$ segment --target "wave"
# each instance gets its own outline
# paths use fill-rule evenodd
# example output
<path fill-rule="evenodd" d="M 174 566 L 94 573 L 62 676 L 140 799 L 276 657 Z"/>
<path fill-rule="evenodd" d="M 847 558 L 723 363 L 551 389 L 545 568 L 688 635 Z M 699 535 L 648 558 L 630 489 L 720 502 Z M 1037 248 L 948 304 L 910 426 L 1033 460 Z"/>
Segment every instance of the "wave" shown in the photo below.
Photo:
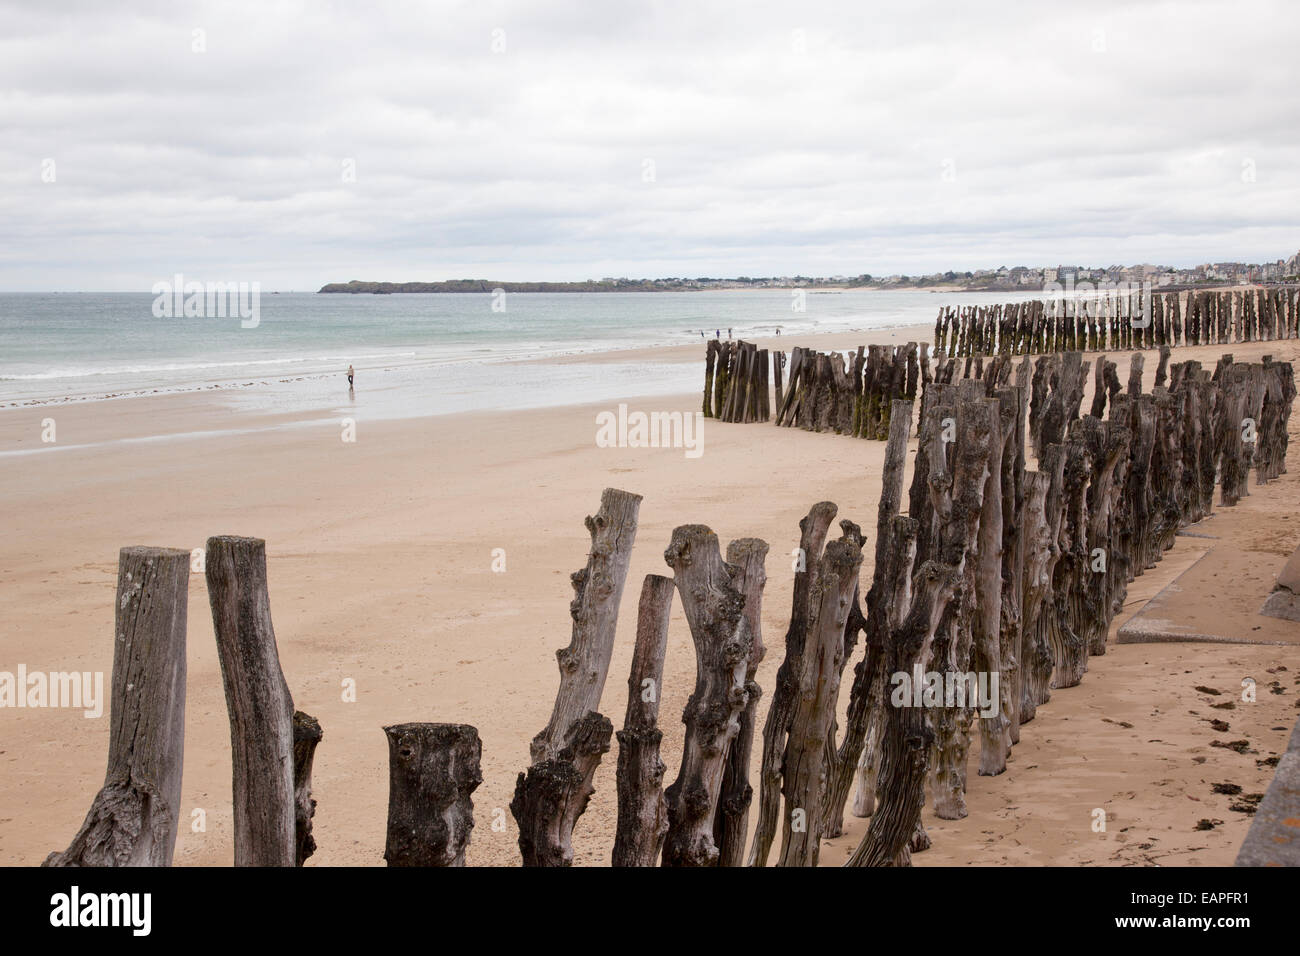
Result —
<path fill-rule="evenodd" d="M 163 372 L 193 371 L 300 364 L 314 362 L 339 364 L 373 360 L 386 360 L 416 357 L 418 352 L 402 352 L 398 353 L 382 353 L 342 356 L 304 356 L 264 359 L 217 362 L 199 362 L 112 366 L 97 368 L 70 368 L 52 369 L 41 373 L 0 375 L 0 381 L 40 381 L 124 374 L 144 375 Z"/>

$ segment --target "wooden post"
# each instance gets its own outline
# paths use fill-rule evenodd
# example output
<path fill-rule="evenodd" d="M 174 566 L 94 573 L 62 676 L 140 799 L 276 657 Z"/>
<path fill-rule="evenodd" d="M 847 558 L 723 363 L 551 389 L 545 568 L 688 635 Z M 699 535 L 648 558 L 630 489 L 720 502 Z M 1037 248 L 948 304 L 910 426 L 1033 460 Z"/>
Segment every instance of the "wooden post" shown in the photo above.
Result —
<path fill-rule="evenodd" d="M 181 550 L 130 546 L 120 551 L 115 613 L 109 752 L 105 780 L 81 827 L 66 850 L 49 854 L 43 866 L 171 866 L 180 810 L 186 692 L 186 633 L 190 552 Z"/>
<path fill-rule="evenodd" d="M 264 540 L 232 536 L 208 538 L 205 560 L 207 584 L 231 728 L 235 866 L 294 866 L 297 860 L 292 716 L 295 708 L 281 669 L 269 607 Z"/>
<path fill-rule="evenodd" d="M 1053 445 L 1046 449 L 1039 471 L 1027 475 L 1024 513 L 1025 531 L 1025 560 L 1022 620 L 1023 638 L 1022 642 L 1019 720 L 1022 725 L 1033 720 L 1038 706 L 1050 698 L 1050 680 L 1054 664 L 1054 655 L 1049 642 L 1047 617 L 1055 613 L 1052 587 L 1055 568 L 1061 553 L 1059 545 L 1061 526 L 1064 514 L 1062 493 L 1064 454 L 1063 445 Z"/>
<path fill-rule="evenodd" d="M 737 732 L 728 749 L 718 810 L 714 828 L 715 843 L 719 851 L 718 866 L 740 867 L 744 865 L 752 787 L 749 782 L 753 741 L 761 690 L 756 680 L 757 669 L 765 654 L 761 629 L 761 598 L 766 581 L 765 560 L 770 545 L 756 538 L 743 538 L 729 543 L 725 560 L 740 569 L 737 586 L 745 601 L 744 618 L 751 637 L 751 648 L 746 660 L 745 682 L 746 704 L 739 717 Z"/>
<path fill-rule="evenodd" d="M 1054 355 L 1045 355 L 1036 359 L 1032 379 L 1028 423 L 1031 447 L 1036 458 L 1041 458 L 1045 446 L 1042 440 L 1042 425 L 1047 409 L 1052 382 L 1058 375 L 1060 362 L 1059 357 Z"/>
<path fill-rule="evenodd" d="M 292 719 L 294 766 L 295 842 L 295 865 L 300 866 L 314 853 L 316 846 L 312 833 L 312 823 L 317 803 L 311 796 L 311 781 L 315 749 L 324 736 L 318 721 L 313 717 L 301 711 L 295 711 Z"/>
<path fill-rule="evenodd" d="M 511 811 L 520 827 L 519 844 L 525 866 L 569 866 L 572 862 L 572 830 L 594 790 L 592 779 L 613 733 L 612 723 L 597 711 L 612 655 L 619 606 L 634 543 L 641 495 L 606 487 L 597 514 L 585 520 L 592 542 L 586 567 L 572 575 L 575 596 L 569 608 L 573 623 L 570 645 L 556 652 L 560 673 L 560 683 L 550 721 L 530 744 L 531 766 L 518 776 Z"/>
<path fill-rule="evenodd" d="M 1115 610 L 1112 604 L 1116 576 L 1125 587 L 1130 559 L 1118 545 L 1117 514 L 1124 493 L 1133 436 L 1128 427 L 1129 414 L 1125 413 L 1106 424 L 1089 415 L 1080 421 L 1078 431 L 1086 447 L 1092 471 L 1087 480 L 1086 521 L 1083 544 L 1086 555 L 1080 569 L 1080 586 L 1069 597 L 1075 604 L 1074 616 L 1079 637 L 1090 655 L 1105 654 L 1109 626 Z M 1144 458 L 1133 478 L 1144 486 L 1154 434 L 1153 406 L 1126 399 L 1127 403 L 1140 405 L 1143 423 Z M 1139 522 L 1145 521 L 1143 508 L 1133 513 Z M 1129 491 L 1138 494 L 1138 489 L 1130 482 Z M 1128 498 L 1127 505 L 1131 508 L 1134 502 Z"/>
<path fill-rule="evenodd" d="M 648 867 L 656 865 L 667 829 L 667 814 L 662 789 L 665 766 L 660 757 L 662 733 L 656 725 L 662 692 L 662 676 L 674 584 L 671 578 L 652 574 L 645 577 L 639 603 L 636 639 L 628 682 L 628 697 L 624 726 L 617 734 L 619 749 L 616 779 L 617 783 L 618 810 L 612 865 L 618 867 Z"/>
<path fill-rule="evenodd" d="M 705 380 L 702 411 L 706 418 L 714 417 L 713 405 L 712 401 L 715 364 L 717 356 L 717 340 L 709 340 L 706 345 L 706 361 Z"/>
<path fill-rule="evenodd" d="M 824 501 L 815 504 L 800 522 L 800 563 L 796 565 L 790 623 L 785 636 L 785 657 L 776 675 L 776 684 L 764 727 L 762 758 L 760 768 L 759 816 L 748 859 L 749 866 L 765 866 L 775 833 L 780 807 L 781 763 L 785 751 L 788 729 L 801 679 L 803 650 L 809 623 L 808 598 L 820 570 L 815 558 L 822 550 L 828 529 L 838 510 L 833 502 Z"/>
<path fill-rule="evenodd" d="M 663 866 L 715 866 L 720 856 L 712 835 L 728 746 L 739 729 L 738 718 L 746 703 L 745 668 L 753 641 L 743 614 L 745 600 L 739 587 L 740 569 L 723 561 L 715 532 L 703 525 L 683 525 L 675 529 L 664 559 L 674 571 L 674 578 L 697 653 L 697 683 L 683 715 L 686 730 L 679 776 L 665 793 L 670 824 L 663 852 Z"/>
<path fill-rule="evenodd" d="M 476 728 L 466 724 L 408 723 L 383 728 L 389 743 L 389 801 L 384 859 L 393 867 L 462 867 L 474 824 L 472 794 L 482 781 L 480 768 L 481 744 Z"/>
<path fill-rule="evenodd" d="M 936 554 L 946 557 L 956 575 L 962 598 L 935 633 L 933 669 L 944 675 L 966 673 L 970 668 L 977 583 L 977 552 L 980 520 L 989 476 L 996 413 L 982 394 L 979 383 L 962 384 L 956 415 L 955 463 L 951 472 L 930 475 Z M 973 708 L 968 706 L 936 707 L 934 724 L 936 753 L 931 781 L 936 815 L 943 819 L 960 819 L 967 815 L 965 800 L 966 765 L 969 748 L 969 721 Z"/>
<path fill-rule="evenodd" d="M 981 742 L 978 775 L 991 776 L 1004 772 L 1010 748 L 1009 718 L 1002 680 L 1012 675 L 1002 673 L 1004 653 L 1001 643 L 1003 620 L 1002 601 L 1005 521 L 1013 520 L 1014 515 L 1004 515 L 1004 479 L 1011 477 L 1006 457 L 1015 455 L 1009 441 L 1016 422 L 1014 401 L 989 400 L 988 406 L 992 423 L 988 468 L 975 554 L 974 590 L 971 594 L 975 607 L 972 623 L 975 672 L 987 675 L 991 691 L 993 674 L 999 674 L 996 710 L 992 716 L 976 716 Z"/>
<path fill-rule="evenodd" d="M 1086 667 L 1087 644 L 1078 633 L 1076 615 L 1077 599 L 1088 564 L 1086 545 L 1086 497 L 1092 466 L 1085 443 L 1075 434 L 1065 446 L 1064 484 L 1062 497 L 1064 514 L 1060 535 L 1061 556 L 1055 566 L 1051 592 L 1051 605 L 1043 610 L 1043 619 L 1046 623 L 1048 644 L 1052 647 L 1055 663 L 1052 687 L 1061 688 L 1077 686 Z"/>
<path fill-rule="evenodd" d="M 779 419 L 780 411 L 783 405 L 783 371 L 786 361 L 786 354 L 781 351 L 772 351 L 772 370 L 775 392 L 775 402 L 773 406 L 776 413 L 776 424 L 780 424 Z"/>
<path fill-rule="evenodd" d="M 910 862 L 909 844 L 917 831 L 923 799 L 926 770 L 934 735 L 923 707 L 915 707 L 910 699 L 887 706 L 880 772 L 879 805 L 875 808 L 868 831 L 845 865 L 850 867 L 887 866 Z M 954 568 L 930 560 L 923 564 L 913 580 L 915 520 L 900 516 L 891 523 L 892 566 L 889 572 L 891 603 L 901 602 L 905 609 L 899 625 L 890 628 L 887 667 L 890 673 L 916 675 L 928 660 L 937 627 L 953 597 L 960 573 Z"/>
<path fill-rule="evenodd" d="M 823 827 L 823 783 L 826 772 L 827 741 L 834 738 L 834 717 L 843 667 L 844 637 L 862 558 L 860 537 L 847 531 L 841 538 L 828 544 L 820 562 L 816 585 L 810 595 L 810 620 L 800 677 L 800 689 L 790 723 L 784 757 L 782 794 L 786 800 L 779 865 L 789 867 L 816 866 Z"/>
<path fill-rule="evenodd" d="M 913 403 L 897 399 L 891 412 L 890 429 L 882 472 L 882 487 L 877 516 L 877 532 L 872 582 L 867 595 L 866 653 L 855 667 L 848 708 L 844 738 L 831 765 L 825 807 L 821 815 L 824 821 L 823 836 L 840 836 L 845 805 L 857 770 L 861 765 L 872 724 L 883 727 L 883 668 L 891 607 L 885 606 L 888 534 L 889 526 L 900 511 Z M 862 769 L 869 773 L 873 768 L 869 766 Z M 875 786 L 873 776 L 868 788 Z"/>

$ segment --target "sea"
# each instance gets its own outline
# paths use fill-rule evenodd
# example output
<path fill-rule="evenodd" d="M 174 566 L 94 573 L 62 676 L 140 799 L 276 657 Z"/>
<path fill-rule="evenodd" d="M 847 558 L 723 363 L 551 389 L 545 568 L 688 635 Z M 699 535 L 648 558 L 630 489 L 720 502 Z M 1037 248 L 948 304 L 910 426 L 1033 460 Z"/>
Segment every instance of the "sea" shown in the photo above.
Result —
<path fill-rule="evenodd" d="M 396 418 L 488 410 L 521 409 L 680 393 L 700 388 L 704 341 L 718 333 L 738 339 L 780 334 L 794 346 L 810 333 L 860 332 L 866 345 L 873 330 L 932 324 L 940 307 L 1016 301 L 1035 294 L 910 291 L 761 289 L 655 293 L 341 294 L 259 291 L 255 323 L 236 314 L 178 317 L 152 293 L 0 293 L 0 408 L 112 400 L 170 393 L 208 391 L 238 409 L 273 412 L 365 411 L 370 418 Z M 534 360 L 650 347 L 700 344 L 698 360 L 675 362 L 539 362 Z M 355 391 L 347 391 L 347 366 L 355 367 Z"/>

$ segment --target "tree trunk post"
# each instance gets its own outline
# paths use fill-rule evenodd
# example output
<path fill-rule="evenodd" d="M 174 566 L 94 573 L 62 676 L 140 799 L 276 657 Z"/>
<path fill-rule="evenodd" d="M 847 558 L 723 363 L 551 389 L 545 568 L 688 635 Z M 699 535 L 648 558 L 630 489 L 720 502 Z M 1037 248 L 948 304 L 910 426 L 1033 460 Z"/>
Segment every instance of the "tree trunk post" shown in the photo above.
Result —
<path fill-rule="evenodd" d="M 776 675 L 776 685 L 764 726 L 762 757 L 760 767 L 759 816 L 748 859 L 749 866 L 765 866 L 775 834 L 780 808 L 781 764 L 785 750 L 787 732 L 801 678 L 802 658 L 809 618 L 808 600 L 819 571 L 816 556 L 821 553 L 829 526 L 839 509 L 833 502 L 824 501 L 815 504 L 800 522 L 801 535 L 795 574 L 790 622 L 785 638 L 785 657 Z"/>
<path fill-rule="evenodd" d="M 49 854 L 43 866 L 171 866 L 180 812 L 186 693 L 186 635 L 190 552 L 182 550 L 132 546 L 120 550 L 115 607 L 114 650 L 111 691 L 109 751 L 105 779 L 81 827 L 66 850 Z"/>
<path fill-rule="evenodd" d="M 636 639 L 628 682 L 628 698 L 624 728 L 617 733 L 619 748 L 617 775 L 618 814 L 612 861 L 614 867 L 650 867 L 656 865 L 667 829 L 667 813 L 662 788 L 665 766 L 660 757 L 661 731 L 656 724 L 662 693 L 662 677 L 672 599 L 675 587 L 671 578 L 652 574 L 645 577 L 639 603 Z"/>
<path fill-rule="evenodd" d="M 770 547 L 765 541 L 755 538 L 745 538 L 731 542 L 727 547 L 726 562 L 741 569 L 737 586 L 745 600 L 744 617 L 752 639 L 745 672 L 746 704 L 739 717 L 739 729 L 728 750 L 718 811 L 715 821 L 715 843 L 719 850 L 718 866 L 738 867 L 744 865 L 752 787 L 749 782 L 753 743 L 761 690 L 756 680 L 758 666 L 765 655 L 761 627 L 761 598 L 766 581 L 765 560 Z"/>
<path fill-rule="evenodd" d="M 641 496 L 608 487 L 602 494 L 600 510 L 585 521 L 592 543 L 586 567 L 572 575 L 575 596 L 569 608 L 573 623 L 570 645 L 555 652 L 560 669 L 560 683 L 550 721 L 530 744 L 531 766 L 518 776 L 511 810 L 519 826 L 519 845 L 525 866 L 570 866 L 573 860 L 572 832 L 594 789 L 592 779 L 613 733 L 612 723 L 597 711 L 611 660 L 619 607 L 634 544 Z"/>
<path fill-rule="evenodd" d="M 474 826 L 472 794 L 482 781 L 480 768 L 481 744 L 476 727 L 462 724 L 408 723 L 383 728 L 389 743 L 389 801 L 384 859 L 393 867 L 465 867 L 465 853 Z"/>
<path fill-rule="evenodd" d="M 232 536 L 217 536 L 208 539 L 205 560 L 206 578 L 231 727 L 234 825 L 234 862 L 236 866 L 294 866 L 297 860 L 292 716 L 294 711 L 292 698 L 281 669 L 269 605 L 264 540 Z"/>
<path fill-rule="evenodd" d="M 844 637 L 862 559 L 860 535 L 847 534 L 826 546 L 815 588 L 810 595 L 811 617 L 804 649 L 800 688 L 789 728 L 783 764 L 783 794 L 785 801 L 780 867 L 817 866 L 823 823 L 823 793 L 826 781 L 827 742 L 834 739 L 834 719 L 843 666 Z"/>
<path fill-rule="evenodd" d="M 744 614 L 744 597 L 739 587 L 740 569 L 723 561 L 716 534 L 704 525 L 683 525 L 675 529 L 664 559 L 674 571 L 674 578 L 697 653 L 697 684 L 682 716 L 686 730 L 679 776 L 665 793 L 670 823 L 662 857 L 664 867 L 716 866 L 720 854 L 713 840 L 714 819 L 720 795 L 727 749 L 739 729 L 738 719 L 746 704 L 745 667 L 753 643 Z"/>
<path fill-rule="evenodd" d="M 312 833 L 312 823 L 317 803 L 311 796 L 313 760 L 316 747 L 324 736 L 318 720 L 301 711 L 295 711 L 292 720 L 294 760 L 295 846 L 295 865 L 300 866 L 314 853 L 316 846 Z"/>
<path fill-rule="evenodd" d="M 863 657 L 855 667 L 848 708 L 844 738 L 830 767 L 826 806 L 823 812 L 825 837 L 841 835 L 844 809 L 854 777 L 860 766 L 867 775 L 872 769 L 871 758 L 867 757 L 867 766 L 863 767 L 864 747 L 868 745 L 872 726 L 883 727 L 882 696 L 885 640 L 889 632 L 889 617 L 893 609 L 884 604 L 889 526 L 900 511 L 913 407 L 913 402 L 898 400 L 893 406 L 882 474 L 882 490 L 878 507 L 873 578 L 867 597 L 866 649 Z"/>

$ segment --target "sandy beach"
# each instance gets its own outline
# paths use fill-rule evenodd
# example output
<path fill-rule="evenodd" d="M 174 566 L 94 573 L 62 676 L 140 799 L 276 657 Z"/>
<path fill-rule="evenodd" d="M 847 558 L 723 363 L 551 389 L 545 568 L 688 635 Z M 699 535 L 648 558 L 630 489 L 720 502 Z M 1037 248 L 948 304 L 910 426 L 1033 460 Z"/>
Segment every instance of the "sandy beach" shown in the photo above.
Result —
<path fill-rule="evenodd" d="M 708 523 L 723 541 L 754 535 L 770 542 L 763 610 L 762 716 L 783 649 L 799 520 L 816 501 L 831 500 L 873 540 L 884 444 L 763 425 L 705 424 L 703 454 L 692 459 L 679 448 L 601 448 L 595 443 L 596 415 L 617 403 L 356 423 L 356 442 L 344 442 L 337 417 L 232 411 L 219 391 L 0 411 L 0 452 L 3 471 L 5 552 L 0 564 L 0 617 L 6 626 L 0 669 L 110 671 L 118 548 L 140 544 L 200 549 L 210 534 L 242 534 L 266 539 L 273 616 L 282 664 L 295 704 L 318 718 L 324 731 L 314 771 L 316 865 L 382 865 L 388 784 L 384 725 L 410 721 L 465 722 L 479 728 L 484 782 L 474 795 L 476 826 L 468 854 L 470 865 L 518 865 L 517 832 L 508 809 L 517 774 L 528 764 L 528 743 L 548 719 L 558 681 L 554 652 L 569 642 L 570 573 L 584 566 L 589 539 L 583 523 L 609 485 L 645 496 L 602 712 L 621 726 L 638 594 L 646 573 L 668 574 L 662 555 L 675 525 Z M 969 777 L 968 819 L 925 822 L 935 843 L 915 864 L 1230 865 L 1251 821 L 1210 788 L 1224 782 L 1261 794 L 1297 717 L 1300 670 L 1296 646 L 1113 643 L 1076 688 L 1057 692 L 1024 729 L 1005 775 Z M 72 710 L 0 710 L 0 863 L 32 865 L 68 845 L 102 780 L 110 723 Z M 189 612 L 189 671 L 183 795 L 176 863 L 227 866 L 232 860 L 229 728 L 203 575 L 192 574 Z M 1277 570 L 1300 541 L 1300 465 L 1206 522 L 1240 554 L 1220 570 L 1227 585 L 1258 589 L 1261 604 Z M 680 716 L 694 682 L 694 651 L 679 604 L 673 608 L 660 717 L 668 782 L 675 777 L 683 738 Z M 608 865 L 615 823 L 614 750 L 596 775 L 596 792 L 575 834 L 575 865 Z M 1112 631 L 1207 549 L 1207 539 L 1181 536 L 1160 564 L 1134 581 Z M 1226 350 L 1242 361 L 1300 359 L 1296 341 L 1175 349 L 1173 360 L 1213 361 Z M 932 327 L 859 334 L 762 340 L 759 347 L 809 345 L 823 349 L 930 338 Z M 551 362 L 696 362 L 703 377 L 702 345 L 545 360 Z M 695 412 L 699 394 L 624 399 L 633 410 Z M 867 821 L 849 818 L 847 832 L 822 849 L 822 865 L 840 865 L 856 844 Z M 1258 703 L 1220 710 L 1248 675 L 1261 684 Z M 42 420 L 57 420 L 57 444 L 41 445 Z M 1207 630 L 1248 630 L 1248 621 L 1207 621 Z M 1107 832 L 1092 832 L 1092 810 L 1107 811 Z M 1211 743 L 1248 739 L 1245 754 Z M 493 572 L 493 549 L 505 551 L 505 573 Z M 1156 362 L 1148 352 L 1145 387 L 1152 385 Z M 1128 356 L 1109 352 L 1125 378 Z M 1214 731 L 1210 719 L 1228 720 L 1230 732 Z M 871 547 L 861 573 L 870 580 Z"/>

